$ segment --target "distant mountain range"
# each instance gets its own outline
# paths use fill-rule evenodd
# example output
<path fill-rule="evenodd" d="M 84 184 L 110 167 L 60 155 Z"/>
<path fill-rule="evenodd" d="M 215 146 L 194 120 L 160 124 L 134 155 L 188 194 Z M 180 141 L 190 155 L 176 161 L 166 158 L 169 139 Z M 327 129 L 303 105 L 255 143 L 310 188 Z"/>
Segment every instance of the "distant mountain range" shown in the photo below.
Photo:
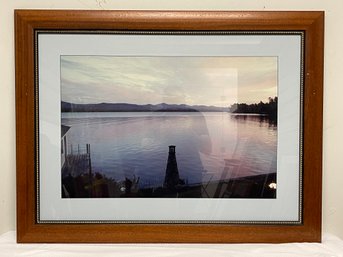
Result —
<path fill-rule="evenodd" d="M 77 104 L 65 102 L 61 101 L 61 111 L 64 112 L 216 112 L 229 111 L 229 107 L 225 108 L 213 106 L 198 105 L 174 104 L 165 104 L 167 103 L 141 105 L 126 103 L 110 103 L 88 104 Z"/>

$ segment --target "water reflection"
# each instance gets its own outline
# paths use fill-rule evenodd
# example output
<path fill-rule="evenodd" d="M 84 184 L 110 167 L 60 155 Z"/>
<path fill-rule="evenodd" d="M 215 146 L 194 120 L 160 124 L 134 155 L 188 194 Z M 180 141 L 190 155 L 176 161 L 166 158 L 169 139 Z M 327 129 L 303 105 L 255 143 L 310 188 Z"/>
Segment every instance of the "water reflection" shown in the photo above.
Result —
<path fill-rule="evenodd" d="M 277 117 L 270 116 L 261 114 L 232 114 L 231 113 L 230 118 L 235 120 L 238 122 L 248 122 L 246 121 L 258 122 L 261 126 L 265 126 L 267 124 L 271 127 L 277 127 Z"/>
<path fill-rule="evenodd" d="M 69 151 L 76 146 L 89 144 L 92 150 L 90 154 L 92 173 L 84 172 L 74 175 L 80 181 L 93 181 L 85 186 L 89 189 L 107 180 L 112 189 L 105 190 L 97 190 L 96 192 L 110 192 L 105 195 L 96 197 L 121 197 L 125 196 L 140 197 L 268 197 L 276 194 L 267 194 L 271 189 L 264 189 L 264 184 L 276 183 L 276 151 L 277 147 L 276 124 L 265 116 L 257 115 L 242 115 L 219 112 L 205 113 L 193 112 L 143 113 L 71 113 L 62 115 L 62 124 L 71 127 L 67 134 Z M 172 195 L 167 195 L 163 189 L 165 177 L 168 152 L 166 150 L 171 145 L 177 145 L 176 157 L 180 179 L 184 181 Z M 127 186 L 136 188 L 128 191 Z"/>

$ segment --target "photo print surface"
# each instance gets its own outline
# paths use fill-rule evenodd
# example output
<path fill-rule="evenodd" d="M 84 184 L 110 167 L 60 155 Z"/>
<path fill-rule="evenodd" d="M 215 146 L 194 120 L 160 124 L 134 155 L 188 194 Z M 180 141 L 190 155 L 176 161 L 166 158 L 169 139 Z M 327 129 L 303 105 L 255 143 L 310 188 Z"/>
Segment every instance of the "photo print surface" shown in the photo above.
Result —
<path fill-rule="evenodd" d="M 62 55 L 60 59 L 61 109 L 61 198 L 117 198 L 121 197 L 150 198 L 276 198 L 277 186 L 277 112 L 278 57 L 187 57 L 139 57 L 84 55 Z"/>

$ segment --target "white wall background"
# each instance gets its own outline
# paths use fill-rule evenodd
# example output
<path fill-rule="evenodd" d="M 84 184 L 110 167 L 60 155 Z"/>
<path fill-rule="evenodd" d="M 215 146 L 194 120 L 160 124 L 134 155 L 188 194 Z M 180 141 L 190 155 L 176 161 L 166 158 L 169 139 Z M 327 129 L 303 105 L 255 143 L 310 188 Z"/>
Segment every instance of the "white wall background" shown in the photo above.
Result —
<path fill-rule="evenodd" d="M 340 111 L 343 106 L 342 102 L 343 92 L 343 67 L 342 63 L 343 57 L 343 0 L 314 0 L 310 1 L 302 0 L 274 1 L 270 0 L 204 0 L 200 1 L 194 0 L 104 0 L 37 0 L 33 1 L 21 0 L 14 0 L 10 1 L 0 0 L 0 130 L 0 233 L 16 229 L 15 199 L 16 195 L 15 188 L 15 97 L 14 60 L 14 26 L 13 9 L 133 9 L 190 10 L 321 10 L 326 11 L 325 40 L 325 71 L 324 94 L 324 140 L 323 157 L 324 161 L 323 168 L 323 233 L 331 233 L 343 238 L 343 164 L 342 160 L 343 148 L 343 116 Z"/>

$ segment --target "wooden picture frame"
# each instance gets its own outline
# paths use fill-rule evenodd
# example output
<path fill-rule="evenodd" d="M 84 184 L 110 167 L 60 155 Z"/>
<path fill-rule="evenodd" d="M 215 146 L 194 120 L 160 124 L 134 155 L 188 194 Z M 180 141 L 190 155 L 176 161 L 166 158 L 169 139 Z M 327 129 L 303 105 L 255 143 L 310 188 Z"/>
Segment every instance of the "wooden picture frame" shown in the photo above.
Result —
<path fill-rule="evenodd" d="M 183 11 L 110 11 L 52 10 L 15 10 L 16 103 L 17 191 L 17 241 L 21 243 L 41 242 L 48 243 L 206 243 L 248 243 L 321 242 L 322 137 L 323 65 L 324 25 L 324 13 L 320 11 L 282 12 L 264 12 L 242 11 L 231 12 Z M 176 219 L 171 221 L 157 220 L 132 221 L 132 219 L 118 221 L 78 219 L 60 220 L 43 219 L 40 214 L 41 202 L 40 198 L 42 194 L 40 188 L 44 182 L 40 176 L 42 159 L 40 150 L 42 141 L 40 137 L 42 126 L 40 122 L 42 97 L 46 97 L 40 92 L 40 74 L 38 37 L 39 33 L 76 35 L 80 34 L 105 33 L 111 34 L 115 30 L 123 34 L 148 35 L 226 35 L 230 34 L 242 36 L 251 35 L 297 35 L 300 39 L 299 93 L 299 99 L 295 99 L 299 108 L 299 143 L 298 148 L 299 183 L 296 187 L 298 191 L 298 217 L 295 221 L 283 220 L 272 220 L 224 221 L 192 220 L 188 222 Z"/>

